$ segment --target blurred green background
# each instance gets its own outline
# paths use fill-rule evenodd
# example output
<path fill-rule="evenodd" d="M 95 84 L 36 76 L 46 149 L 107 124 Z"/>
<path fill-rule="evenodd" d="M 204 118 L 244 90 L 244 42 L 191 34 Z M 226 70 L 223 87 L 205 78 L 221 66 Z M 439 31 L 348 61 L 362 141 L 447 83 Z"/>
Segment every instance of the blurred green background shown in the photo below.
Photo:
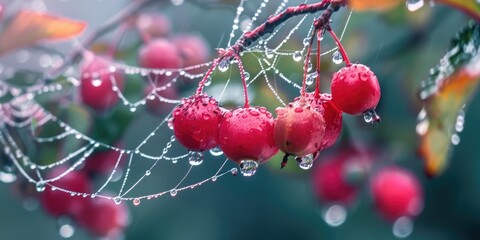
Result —
<path fill-rule="evenodd" d="M 341 140 L 325 154 L 333 154 L 342 151 L 342 144 L 352 143 L 360 149 L 373 149 L 381 153 L 378 161 L 382 164 L 399 164 L 415 172 L 425 189 L 425 208 L 415 221 L 415 230 L 408 239 L 428 240 L 459 239 L 478 239 L 480 231 L 480 153 L 477 149 L 480 117 L 480 98 L 476 97 L 467 107 L 464 131 L 460 135 L 460 144 L 454 148 L 449 167 L 443 175 L 433 179 L 426 178 L 423 172 L 422 160 L 417 155 L 418 136 L 415 131 L 417 115 L 421 107 L 418 95 L 421 80 L 427 78 L 431 67 L 435 66 L 448 48 L 451 39 L 470 19 L 460 11 L 437 4 L 433 7 L 427 6 L 416 12 L 409 12 L 402 3 L 398 8 L 382 13 L 371 12 L 353 13 L 343 41 L 352 61 L 357 61 L 367 65 L 376 73 L 381 85 L 382 96 L 378 111 L 382 118 L 382 124 L 374 126 L 364 123 L 361 117 L 345 116 L 344 129 Z M 143 201 L 138 207 L 128 202 L 131 222 L 125 233 L 125 239 L 369 239 L 395 239 L 391 230 L 391 223 L 384 221 L 375 211 L 366 184 L 358 199 L 349 210 L 346 222 L 337 228 L 329 227 L 322 219 L 322 205 L 314 195 L 311 183 L 311 171 L 287 170 L 279 171 L 279 159 L 274 159 L 272 164 L 262 165 L 256 175 L 250 178 L 226 176 L 215 182 L 210 182 L 195 189 L 181 192 L 176 197 L 164 196 L 155 200 Z M 148 10 L 166 14 L 172 22 L 173 33 L 198 32 L 204 36 L 212 48 L 212 60 L 215 55 L 214 48 L 225 47 L 236 6 L 214 1 L 196 1 L 195 5 L 187 1 L 179 6 L 162 5 Z M 21 199 L 12 192 L 12 185 L 0 184 L 0 239 L 60 239 L 55 219 L 48 216 L 30 200 Z M 101 1 L 47 1 L 43 4 L 48 11 L 88 22 L 87 34 L 126 5 L 128 1 L 105 0 Z M 148 126 L 155 126 L 159 119 L 139 111 L 123 137 L 126 146 L 134 146 L 148 134 Z M 280 104 L 270 95 L 262 95 L 265 85 L 263 81 L 250 89 L 255 93 L 254 103 L 268 106 L 272 109 Z M 322 76 L 327 90 L 331 75 L 340 67 L 331 63 L 331 54 L 322 57 Z M 349 11 L 344 9 L 335 16 L 332 26 L 339 35 L 343 28 Z M 201 167 L 207 175 L 214 173 L 220 160 L 209 156 Z M 156 180 L 154 171 L 146 187 L 138 191 L 145 194 L 165 184 Z M 294 87 L 280 90 L 285 99 L 291 100 L 298 92 Z M 160 177 L 179 179 L 184 173 L 180 170 L 172 169 Z M 83 230 L 77 230 L 72 239 L 88 239 L 93 238 Z M 251 1 L 247 12 L 252 16 L 258 1 Z M 25 1 L 16 7 L 28 6 L 42 1 Z M 288 46 L 300 46 L 303 39 L 297 38 Z M 224 84 L 219 74 L 212 86 Z M 285 65 L 285 67 L 301 73 L 301 67 Z M 255 68 L 254 64 L 245 60 L 246 70 Z M 327 40 L 325 50 L 333 44 Z M 207 162 L 211 159 L 216 160 L 215 165 Z M 236 68 L 232 66 L 232 74 L 236 75 Z M 234 75 L 231 81 L 240 81 Z M 166 132 L 167 139 L 172 133 Z"/>

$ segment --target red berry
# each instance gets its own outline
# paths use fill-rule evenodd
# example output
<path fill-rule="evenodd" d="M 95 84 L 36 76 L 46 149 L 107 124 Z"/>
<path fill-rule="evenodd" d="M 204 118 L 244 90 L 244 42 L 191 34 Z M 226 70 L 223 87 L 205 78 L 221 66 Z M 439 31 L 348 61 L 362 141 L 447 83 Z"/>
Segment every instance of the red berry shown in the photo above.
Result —
<path fill-rule="evenodd" d="M 321 145 L 321 150 L 331 147 L 335 143 L 341 132 L 342 126 L 342 112 L 337 109 L 333 103 L 331 95 L 327 93 L 323 93 L 319 95 L 319 98 L 316 98 L 314 93 L 307 93 L 306 98 L 307 102 L 316 110 L 320 112 L 320 106 L 323 108 L 322 115 L 325 122 L 325 133 Z"/>
<path fill-rule="evenodd" d="M 163 37 L 167 36 L 170 32 L 171 26 L 170 20 L 165 16 L 161 14 L 148 13 L 144 13 L 139 15 L 136 22 L 136 26 L 141 33 L 153 38 Z"/>
<path fill-rule="evenodd" d="M 251 175 L 255 173 L 257 163 L 262 163 L 267 161 L 278 152 L 278 148 L 275 144 L 274 137 L 274 120 L 271 113 L 268 112 L 266 108 L 260 107 L 238 108 L 226 113 L 219 126 L 219 141 L 220 147 L 224 153 L 229 159 L 241 164 L 242 172 L 245 175 Z M 251 172 L 245 171 L 252 166 Z"/>
<path fill-rule="evenodd" d="M 84 166 L 83 170 L 90 174 L 106 175 L 110 174 L 117 164 L 118 161 L 117 171 L 122 168 L 125 163 L 122 158 L 120 158 L 121 152 L 109 149 L 108 150 L 100 151 L 96 152 L 89 156 L 85 162 L 85 166 Z"/>
<path fill-rule="evenodd" d="M 319 165 L 317 165 L 313 173 L 313 185 L 314 191 L 318 198 L 323 202 L 330 203 L 334 202 L 344 204 L 350 204 L 355 198 L 358 191 L 358 185 L 353 181 L 349 181 L 350 176 L 361 171 L 364 173 L 366 168 L 370 161 L 370 157 L 361 154 L 353 150 L 343 150 L 339 154 L 331 156 L 329 158 L 321 160 Z"/>
<path fill-rule="evenodd" d="M 157 91 L 155 97 L 152 99 L 147 99 L 146 104 L 148 110 L 152 113 L 159 115 L 164 114 L 170 112 L 173 106 L 172 103 L 165 101 L 160 100 L 158 96 L 167 100 L 174 100 L 178 99 L 178 94 L 177 90 L 173 87 L 168 87 L 163 90 L 159 91 Z M 147 95 L 151 93 L 153 88 L 153 87 L 150 83 L 145 89 L 145 94 Z"/>
<path fill-rule="evenodd" d="M 421 185 L 415 176 L 411 173 L 404 169 L 396 167 L 388 167 L 377 172 L 371 181 L 371 186 L 372 196 L 378 211 L 386 218 L 392 221 L 404 216 L 411 217 L 418 215 L 421 211 L 423 207 L 423 193 Z"/>
<path fill-rule="evenodd" d="M 165 69 L 175 69 L 179 68 L 183 66 L 183 61 L 180 56 L 180 54 L 176 47 L 169 41 L 163 38 L 158 38 L 147 43 L 139 49 L 139 65 L 144 68 Z M 160 85 L 168 81 L 172 78 L 171 76 L 150 74 L 150 76 L 154 82 Z"/>
<path fill-rule="evenodd" d="M 83 103 L 98 111 L 104 111 L 116 105 L 119 100 L 118 94 L 113 90 L 114 86 L 112 83 L 112 79 L 115 81 L 118 91 L 123 91 L 124 80 L 122 75 L 118 72 L 113 73 L 109 71 L 109 66 L 111 66 L 111 62 L 105 58 L 88 53 L 87 53 L 84 61 L 81 65 L 81 77 L 80 92 Z"/>
<path fill-rule="evenodd" d="M 322 140 L 325 132 L 325 123 L 320 112 L 315 111 L 308 103 L 299 99 L 299 100 L 289 104 L 286 108 L 276 108 L 277 117 L 275 121 L 274 132 L 274 137 L 276 145 L 285 153 L 302 157 L 303 156 L 314 153 L 320 149 Z"/>
<path fill-rule="evenodd" d="M 186 148 L 193 151 L 202 151 L 211 149 L 218 145 L 218 126 L 222 115 L 217 101 L 213 98 L 206 95 L 196 95 L 182 99 L 182 104 L 177 107 L 173 110 L 173 119 L 172 123 L 175 137 Z"/>
<path fill-rule="evenodd" d="M 51 215 L 57 217 L 64 215 L 68 215 L 75 216 L 80 212 L 85 199 L 78 197 L 73 197 L 68 193 L 58 189 L 54 190 L 47 186 L 40 196 L 40 201 L 45 210 Z M 72 171 L 66 175 L 50 184 L 56 188 L 61 188 L 69 191 L 81 193 L 88 193 L 91 191 L 91 187 L 88 177 L 81 172 L 77 171 Z M 65 172 L 68 168 L 58 167 L 47 174 L 47 179 L 55 178 Z"/>
<path fill-rule="evenodd" d="M 350 66 L 344 67 L 334 74 L 331 86 L 332 100 L 336 107 L 342 111 L 349 114 L 354 114 L 354 115 L 363 113 L 369 110 L 375 109 L 380 99 L 380 87 L 376 76 L 369 68 L 361 64 L 353 64 Z"/>
<path fill-rule="evenodd" d="M 196 34 L 182 34 L 184 35 L 179 35 L 173 38 L 172 41 L 179 51 L 184 61 L 184 66 L 186 67 L 198 65 L 207 62 L 209 58 L 210 52 L 210 48 L 208 44 L 204 38 L 200 35 Z M 198 74 L 204 72 L 208 66 L 206 66 L 197 68 L 188 70 L 189 73 L 194 74 Z"/>
<path fill-rule="evenodd" d="M 96 198 L 85 199 L 82 211 L 78 216 L 77 220 L 81 226 L 85 227 L 88 231 L 94 235 L 102 237 L 109 237 L 116 239 L 127 225 L 129 216 L 127 207 L 123 204 L 118 205 L 112 200 L 100 197 L 94 197 Z"/>

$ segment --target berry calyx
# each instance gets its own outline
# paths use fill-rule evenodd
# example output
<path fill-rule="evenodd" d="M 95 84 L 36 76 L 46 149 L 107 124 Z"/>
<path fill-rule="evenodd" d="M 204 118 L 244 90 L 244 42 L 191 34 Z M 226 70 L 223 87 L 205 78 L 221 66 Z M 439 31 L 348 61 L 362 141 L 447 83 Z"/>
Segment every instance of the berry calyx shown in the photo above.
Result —
<path fill-rule="evenodd" d="M 370 184 L 373 200 L 378 211 L 386 218 L 393 221 L 401 217 L 413 217 L 417 215 L 422 211 L 423 205 L 423 193 L 421 185 L 415 176 L 411 173 L 404 169 L 396 167 L 389 167 L 383 169 L 376 173 L 372 179 Z"/>
<path fill-rule="evenodd" d="M 325 133 L 322 140 L 320 150 L 322 150 L 331 147 L 335 143 L 339 136 L 341 132 L 342 128 L 342 112 L 338 110 L 335 106 L 332 101 L 332 97 L 330 94 L 326 93 L 319 94 L 318 97 L 313 93 L 307 93 L 305 98 L 312 108 L 319 112 L 321 112 L 325 123 Z"/>
<path fill-rule="evenodd" d="M 275 143 L 274 138 L 274 120 L 271 113 L 264 107 L 248 107 L 244 108 L 237 108 L 226 113 L 219 126 L 219 145 L 225 155 L 231 160 L 237 162 L 240 166 L 243 175 L 249 176 L 254 174 L 258 163 L 262 163 L 267 161 L 278 152 L 278 148 Z"/>
<path fill-rule="evenodd" d="M 187 149 L 193 151 L 203 151 L 211 149 L 218 145 L 218 134 L 219 130 L 218 126 L 222 117 L 222 113 L 219 107 L 217 100 L 205 94 L 197 94 L 187 98 L 182 99 L 182 103 L 173 110 L 173 119 L 172 121 L 174 134 L 177 140 Z"/>
<path fill-rule="evenodd" d="M 284 108 L 276 108 L 277 117 L 275 121 L 274 132 L 274 139 L 279 149 L 288 154 L 301 157 L 309 154 L 313 154 L 320 149 L 322 140 L 325 132 L 325 123 L 321 113 L 316 111 L 308 104 L 304 101 L 300 100 L 289 104 Z"/>
<path fill-rule="evenodd" d="M 124 82 L 123 75 L 118 72 L 110 72 L 109 67 L 112 63 L 106 58 L 96 56 L 91 53 L 85 53 L 85 59 L 80 67 L 81 73 L 80 93 L 83 103 L 98 111 L 104 111 L 112 107 L 118 103 L 119 97 L 117 93 L 113 89 L 117 91 L 123 91 Z M 112 84 L 112 79 L 116 83 Z"/>
<path fill-rule="evenodd" d="M 58 189 L 53 191 L 49 186 L 40 194 L 40 201 L 46 212 L 53 216 L 58 217 L 63 215 L 76 216 L 81 210 L 84 203 L 84 199 L 71 197 L 69 193 Z M 91 190 L 91 186 L 87 176 L 82 173 L 84 172 L 73 171 L 55 181 L 50 183 L 51 185 L 64 190 L 69 191 L 83 193 L 89 193 Z M 58 167 L 47 174 L 47 179 L 55 178 L 66 172 L 68 168 Z"/>
<path fill-rule="evenodd" d="M 380 99 L 380 88 L 377 77 L 375 75 L 367 66 L 360 64 L 352 64 L 352 65 L 344 67 L 334 74 L 331 85 L 332 101 L 338 109 L 346 113 L 355 115 L 363 113 L 370 110 L 375 109 Z"/>

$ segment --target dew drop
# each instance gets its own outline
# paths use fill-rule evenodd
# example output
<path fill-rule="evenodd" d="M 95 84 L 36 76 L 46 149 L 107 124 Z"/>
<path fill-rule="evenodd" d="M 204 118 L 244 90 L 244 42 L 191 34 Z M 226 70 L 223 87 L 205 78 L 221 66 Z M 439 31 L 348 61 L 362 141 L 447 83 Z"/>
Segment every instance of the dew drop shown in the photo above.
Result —
<path fill-rule="evenodd" d="M 392 228 L 392 231 L 395 237 L 400 238 L 405 238 L 409 236 L 413 231 L 414 227 L 413 222 L 410 218 L 406 217 L 401 217 L 395 221 Z"/>
<path fill-rule="evenodd" d="M 229 64 L 228 60 L 224 59 L 220 61 L 218 65 L 218 67 L 219 71 L 224 72 L 226 72 L 228 70 L 230 63 Z"/>
<path fill-rule="evenodd" d="M 375 112 L 376 111 L 372 109 L 365 112 L 364 112 L 363 118 L 364 116 L 364 121 L 367 123 L 376 123 L 381 121 L 380 116 Z"/>
<path fill-rule="evenodd" d="M 177 189 L 171 189 L 170 191 L 170 195 L 173 197 L 177 195 L 178 192 Z"/>
<path fill-rule="evenodd" d="M 37 192 L 43 192 L 45 189 L 45 182 L 43 181 L 38 181 L 36 184 L 36 188 Z"/>
<path fill-rule="evenodd" d="M 303 40 L 303 44 L 304 46 L 308 46 L 310 43 L 310 38 L 306 37 L 308 38 L 304 38 Z"/>
<path fill-rule="evenodd" d="M 293 56 L 293 60 L 297 62 L 301 61 L 302 59 L 302 53 L 299 51 L 295 51 L 297 52 L 294 52 Z"/>
<path fill-rule="evenodd" d="M 265 51 L 265 56 L 269 59 L 273 58 L 274 56 L 274 52 L 272 50 L 268 49 Z"/>
<path fill-rule="evenodd" d="M 310 170 L 313 165 L 314 160 L 313 155 L 314 154 L 309 154 L 307 155 L 302 157 L 298 157 L 296 158 L 297 164 L 301 169 L 306 170 Z"/>
<path fill-rule="evenodd" d="M 258 167 L 258 163 L 256 161 L 252 160 L 242 160 L 240 164 L 240 171 L 242 175 L 246 177 L 253 176 L 256 172 Z"/>
<path fill-rule="evenodd" d="M 150 176 L 151 175 L 151 171 L 150 170 L 146 170 L 145 172 L 145 176 Z"/>
<path fill-rule="evenodd" d="M 232 168 L 230 171 L 232 175 L 236 176 L 238 173 L 238 169 L 236 168 Z"/>
<path fill-rule="evenodd" d="M 308 74 L 306 80 L 306 84 L 309 86 L 313 84 L 315 80 L 318 75 L 317 73 L 310 73 L 312 74 Z"/>
<path fill-rule="evenodd" d="M 130 107 L 130 112 L 135 112 L 136 111 L 136 107 Z"/>
<path fill-rule="evenodd" d="M 244 72 L 244 74 L 245 80 L 249 80 L 250 78 L 250 73 L 248 72 Z"/>
<path fill-rule="evenodd" d="M 458 134 L 453 134 L 451 137 L 451 143 L 454 145 L 458 145 L 460 142 L 460 138 Z"/>
<path fill-rule="evenodd" d="M 217 179 L 217 176 L 212 176 L 211 180 L 214 182 L 217 181 L 218 177 Z"/>
<path fill-rule="evenodd" d="M 12 167 L 4 166 L 4 169 L 0 171 L 0 181 L 4 183 L 11 183 L 17 180 L 17 176 L 14 172 L 13 168 Z"/>
<path fill-rule="evenodd" d="M 140 205 L 141 200 L 139 198 L 135 198 L 133 201 L 133 205 L 136 206 Z"/>
<path fill-rule="evenodd" d="M 334 52 L 332 56 L 332 61 L 336 64 L 341 64 L 343 62 L 343 58 L 340 52 L 338 50 Z"/>
<path fill-rule="evenodd" d="M 189 154 L 189 163 L 193 166 L 197 166 L 201 164 L 202 164 L 204 157 L 202 152 L 196 151 L 190 151 Z"/>
<path fill-rule="evenodd" d="M 345 207 L 340 205 L 333 205 L 329 207 L 324 211 L 323 212 L 323 216 L 322 216 L 324 220 L 329 226 L 333 227 L 337 227 L 343 224 L 345 221 L 347 217 L 347 211 Z"/>
<path fill-rule="evenodd" d="M 221 156 L 223 153 L 222 149 L 218 146 L 216 147 L 215 147 L 210 150 L 210 154 L 213 156 Z"/>
<path fill-rule="evenodd" d="M 212 77 L 208 77 L 204 83 L 204 86 L 210 86 L 212 82 Z M 228 70 L 228 65 L 227 68 Z M 223 70 L 222 72 L 224 72 Z"/>
<path fill-rule="evenodd" d="M 424 0 L 407 0 L 406 3 L 407 8 L 408 10 L 414 12 L 412 11 L 416 11 L 424 6 Z"/>
<path fill-rule="evenodd" d="M 113 199 L 113 200 L 117 206 L 118 205 L 121 204 L 122 201 L 120 197 L 118 196 L 114 198 Z"/>
<path fill-rule="evenodd" d="M 69 218 L 59 218 L 58 221 L 59 231 L 59 235 L 63 238 L 71 238 L 75 233 L 75 229 Z"/>
<path fill-rule="evenodd" d="M 171 119 L 168 119 L 167 124 L 168 128 L 172 130 L 173 130 L 174 126 L 173 125 L 173 118 L 169 118 Z"/>

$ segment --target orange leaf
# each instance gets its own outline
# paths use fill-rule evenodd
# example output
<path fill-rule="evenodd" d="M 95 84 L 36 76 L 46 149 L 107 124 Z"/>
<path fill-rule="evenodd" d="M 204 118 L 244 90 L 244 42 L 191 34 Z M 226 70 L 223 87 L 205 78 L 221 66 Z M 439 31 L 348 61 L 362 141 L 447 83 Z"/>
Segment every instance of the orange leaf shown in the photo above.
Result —
<path fill-rule="evenodd" d="M 355 11 L 385 11 L 390 9 L 405 1 L 406 0 L 348 0 L 348 5 Z"/>
<path fill-rule="evenodd" d="M 86 23 L 52 15 L 47 13 L 42 13 L 26 10 L 22 10 L 16 15 L 0 35 L 0 56 L 16 49 L 32 46 L 42 40 L 62 40 L 77 36 L 85 29 Z"/>

